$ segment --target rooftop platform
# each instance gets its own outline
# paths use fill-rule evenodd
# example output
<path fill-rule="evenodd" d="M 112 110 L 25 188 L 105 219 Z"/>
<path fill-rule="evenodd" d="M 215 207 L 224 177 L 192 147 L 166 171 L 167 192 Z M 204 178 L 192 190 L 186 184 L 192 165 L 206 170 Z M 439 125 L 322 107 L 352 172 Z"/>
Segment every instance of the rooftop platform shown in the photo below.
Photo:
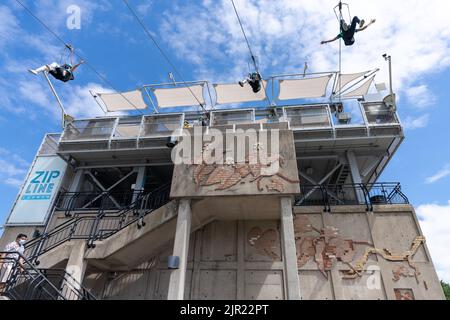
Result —
<path fill-rule="evenodd" d="M 104 117 L 76 120 L 66 126 L 62 134 L 48 134 L 39 154 L 49 151 L 57 153 L 66 158 L 75 160 L 80 167 L 88 168 L 110 166 L 124 166 L 137 165 L 160 166 L 171 165 L 171 149 L 166 146 L 167 141 L 170 136 L 182 131 L 185 120 L 192 126 L 203 126 L 206 131 L 212 128 L 235 130 L 252 128 L 257 129 L 280 128 L 293 130 L 299 168 L 315 168 L 318 179 L 321 175 L 320 171 L 328 172 L 346 151 L 351 150 L 357 154 L 360 168 L 365 168 L 365 182 L 374 183 L 403 140 L 403 130 L 397 114 L 382 102 L 369 102 L 353 101 L 353 114 L 336 112 L 336 104 L 287 105 L 268 108 L 225 109 L 207 111 L 206 123 L 199 120 L 200 114 L 196 112 L 174 113 L 163 113 L 139 116 Z M 360 113 L 359 123 L 353 124 L 347 117 Z"/>

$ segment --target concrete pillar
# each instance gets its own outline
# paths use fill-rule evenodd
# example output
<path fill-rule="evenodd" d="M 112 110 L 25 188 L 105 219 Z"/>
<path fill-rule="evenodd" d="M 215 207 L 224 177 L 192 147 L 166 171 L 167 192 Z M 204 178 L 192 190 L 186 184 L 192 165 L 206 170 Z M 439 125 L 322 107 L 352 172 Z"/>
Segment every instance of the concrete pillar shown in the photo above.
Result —
<path fill-rule="evenodd" d="M 356 158 L 356 157 L 353 151 L 347 151 L 346 156 L 347 156 L 347 160 L 350 167 L 351 174 L 352 180 L 354 184 L 362 184 L 362 181 L 360 172 Z M 356 196 L 357 199 L 360 204 L 364 204 L 365 203 L 365 199 L 363 191 L 359 188 L 356 188 L 355 192 Z"/>
<path fill-rule="evenodd" d="M 179 256 L 179 268 L 172 271 L 170 278 L 168 293 L 168 300 L 183 300 L 184 298 L 186 272 L 189 248 L 189 241 L 190 237 L 192 213 L 191 210 L 191 201 L 187 199 L 182 199 L 179 203 L 177 223 L 174 245 L 173 256 Z"/>
<path fill-rule="evenodd" d="M 72 247 L 71 251 L 66 268 L 66 272 L 73 277 L 74 282 L 69 278 L 67 284 L 69 288 L 63 292 L 68 300 L 78 299 L 77 298 L 70 289 L 70 287 L 75 290 L 78 290 L 83 281 L 86 269 L 87 263 L 84 258 L 86 250 L 87 241 L 83 241 L 74 241 Z"/>
<path fill-rule="evenodd" d="M 146 167 L 139 167 L 137 168 L 136 169 L 138 174 L 137 175 L 137 176 L 134 188 L 135 193 L 134 193 L 133 197 L 132 202 L 135 202 L 137 198 L 137 191 L 142 191 L 144 188 L 145 173 Z"/>
<path fill-rule="evenodd" d="M 299 300 L 301 299 L 297 260 L 294 227 L 293 221 L 292 202 L 291 197 L 283 197 L 281 200 L 281 229 L 282 243 L 284 256 L 283 258 L 285 270 L 286 296 L 287 300 Z"/>

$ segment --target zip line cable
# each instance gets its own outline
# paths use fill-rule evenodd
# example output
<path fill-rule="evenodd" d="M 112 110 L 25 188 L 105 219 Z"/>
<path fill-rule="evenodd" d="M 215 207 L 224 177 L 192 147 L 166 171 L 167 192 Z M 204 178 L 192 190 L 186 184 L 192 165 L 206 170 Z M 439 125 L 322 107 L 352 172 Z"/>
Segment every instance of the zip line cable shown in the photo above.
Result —
<path fill-rule="evenodd" d="M 239 23 L 246 42 L 256 71 L 260 76 L 260 72 L 256 62 L 256 59 L 251 48 L 251 46 L 249 41 L 247 37 L 242 23 L 236 7 L 234 1 L 235 0 L 231 0 L 235 13 Z M 262 76 L 261 79 L 261 83 L 265 92 L 267 93 Z M 266 94 L 267 99 L 269 103 L 269 107 L 273 106 L 272 105 L 272 103 L 268 95 Z"/>
<path fill-rule="evenodd" d="M 128 0 L 123 0 L 123 1 L 128 8 L 129 10 L 147 35 L 152 41 L 157 48 L 168 63 L 173 69 L 176 73 L 177 75 L 182 81 L 185 86 L 190 92 L 203 110 L 205 112 L 207 112 L 204 106 L 203 105 L 192 90 L 187 84 L 183 77 L 174 64 L 170 59 L 156 40 L 152 35 L 144 23 L 139 17 L 136 12 L 129 3 Z"/>
<path fill-rule="evenodd" d="M 241 28 L 243 34 L 249 50 L 251 55 L 251 57 L 255 67 L 255 70 L 258 71 L 258 66 L 257 68 L 256 60 L 250 45 L 249 41 L 247 37 L 242 23 L 236 7 L 234 1 L 235 0 L 231 0 L 234 10 Z"/>
<path fill-rule="evenodd" d="M 99 78 L 109 86 L 118 94 L 123 98 L 138 111 L 142 114 L 144 113 L 139 109 L 128 99 L 120 92 L 114 87 L 110 81 L 99 72 L 79 54 L 75 50 L 71 51 L 90 68 Z M 15 1 L 20 5 L 36 20 L 50 33 L 59 41 L 64 44 L 65 48 L 71 48 L 71 45 L 67 43 L 46 24 L 38 17 L 26 6 L 19 0 Z"/>

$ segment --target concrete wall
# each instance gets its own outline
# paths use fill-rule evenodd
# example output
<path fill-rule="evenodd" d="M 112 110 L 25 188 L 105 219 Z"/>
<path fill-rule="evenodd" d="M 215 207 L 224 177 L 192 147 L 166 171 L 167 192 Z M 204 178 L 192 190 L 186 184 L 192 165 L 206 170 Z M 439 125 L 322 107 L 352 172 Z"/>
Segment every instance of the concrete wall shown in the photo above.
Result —
<path fill-rule="evenodd" d="M 413 207 L 408 205 L 397 206 L 377 206 L 374 213 L 366 213 L 363 207 L 357 206 L 333 208 L 331 214 L 322 212 L 323 208 L 313 207 L 295 208 L 296 217 L 295 226 L 297 241 L 297 252 L 298 256 L 305 252 L 305 247 L 301 248 L 300 242 L 310 237 L 317 239 L 320 237 L 316 231 L 302 229 L 300 220 L 307 221 L 315 228 L 321 230 L 325 227 L 335 227 L 341 239 L 353 241 L 353 258 L 348 264 L 331 257 L 332 266 L 324 268 L 326 277 L 319 269 L 316 257 L 311 256 L 306 264 L 302 265 L 299 269 L 299 280 L 303 299 L 346 299 L 386 299 L 393 300 L 398 299 L 402 293 L 404 298 L 413 298 L 418 300 L 437 299 L 444 299 L 443 293 L 429 254 L 426 244 L 421 244 L 416 253 L 411 257 L 412 265 L 417 268 L 417 272 L 405 261 L 389 261 L 380 254 L 370 254 L 361 276 L 346 280 L 344 273 L 349 271 L 364 254 L 367 248 L 375 248 L 385 250 L 393 256 L 402 256 L 410 250 L 415 238 L 422 235 Z M 325 257 L 327 251 L 334 251 L 330 243 L 330 248 L 317 250 Z M 395 272 L 399 272 L 396 278 Z"/>
<path fill-rule="evenodd" d="M 285 295 L 279 226 L 279 222 L 272 220 L 258 221 L 251 220 L 247 221 L 214 221 L 191 235 L 185 296 L 186 299 L 250 299 L 284 299 Z M 167 257 L 171 254 L 172 244 L 168 244 L 167 249 L 157 255 L 151 260 L 130 271 L 124 272 L 109 273 L 107 279 L 103 285 L 101 297 L 105 299 L 166 299 L 171 271 L 167 269 Z M 100 274 L 93 271 L 85 278 L 85 285 L 94 287 L 91 278 L 100 278 Z"/>
<path fill-rule="evenodd" d="M 297 259 L 301 259 L 303 250 L 299 241 L 308 236 L 320 239 L 320 230 L 327 230 L 322 234 L 339 240 L 333 244 L 328 244 L 322 252 L 318 246 L 308 261 L 298 268 L 301 298 L 319 300 L 369 299 L 394 300 L 399 298 L 430 299 L 444 299 L 443 293 L 426 245 L 421 243 L 411 259 L 417 270 L 416 276 L 407 261 L 389 261 L 378 254 L 370 254 L 362 272 L 351 280 L 344 277 L 364 254 L 367 248 L 383 249 L 393 257 L 400 256 L 411 250 L 413 240 L 422 234 L 412 206 L 377 206 L 374 213 L 365 213 L 365 206 L 334 207 L 331 213 L 322 213 L 323 207 L 294 207 L 295 218 L 294 227 L 297 244 Z M 285 278 L 279 220 L 219 220 L 208 224 L 191 235 L 185 295 L 186 299 L 286 299 Z M 104 273 L 93 270 L 87 272 L 84 285 L 94 288 L 94 292 L 104 299 L 166 299 L 171 271 L 167 267 L 167 258 L 172 252 L 173 243 L 168 243 L 153 259 L 131 270 L 112 273 Z M 338 256 L 352 254 L 348 264 L 333 257 L 333 253 Z M 301 220 L 309 222 L 317 231 L 303 229 Z M 321 257 L 330 263 L 321 269 L 316 261 Z M 334 247 L 347 249 L 349 242 L 352 248 L 337 253 Z M 402 270 L 396 280 L 394 271 Z"/>

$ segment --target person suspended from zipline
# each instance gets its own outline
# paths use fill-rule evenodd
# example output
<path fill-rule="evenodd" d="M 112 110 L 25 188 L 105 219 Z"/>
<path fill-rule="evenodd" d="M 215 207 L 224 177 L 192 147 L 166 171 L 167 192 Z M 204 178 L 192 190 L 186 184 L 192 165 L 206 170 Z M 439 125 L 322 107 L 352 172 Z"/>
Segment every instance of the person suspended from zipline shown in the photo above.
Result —
<path fill-rule="evenodd" d="M 239 81 L 239 84 L 242 88 L 247 83 L 251 86 L 254 93 L 258 93 L 261 89 L 262 85 L 262 80 L 261 76 L 258 72 L 254 72 L 250 74 L 249 74 L 247 78 L 245 80 L 241 81 Z"/>
<path fill-rule="evenodd" d="M 47 72 L 53 76 L 54 78 L 63 82 L 67 82 L 73 80 L 74 80 L 74 73 L 77 68 L 85 62 L 82 60 L 77 64 L 73 66 L 69 63 L 64 63 L 66 64 L 61 65 L 55 62 L 49 65 L 46 65 L 34 70 L 32 69 L 28 70 L 32 73 L 36 75 L 43 72 Z"/>
<path fill-rule="evenodd" d="M 352 20 L 352 22 L 350 26 L 346 23 L 344 19 L 340 19 L 340 33 L 334 38 L 330 40 L 325 41 L 321 41 L 321 44 L 329 43 L 337 40 L 341 38 L 343 39 L 346 46 L 352 46 L 355 42 L 354 34 L 364 30 L 377 21 L 373 18 L 368 24 L 364 26 L 365 22 L 364 20 L 360 20 L 356 15 Z M 359 29 L 357 29 L 358 23 L 359 25 Z"/>
<path fill-rule="evenodd" d="M 51 64 L 43 66 L 37 69 L 29 69 L 30 72 L 36 75 L 43 72 L 47 72 L 57 79 L 63 82 L 66 82 L 74 80 L 74 73 L 77 68 L 85 62 L 82 60 L 77 64 L 73 65 L 73 58 L 75 51 L 74 47 L 70 44 L 66 44 L 62 50 L 61 54 L 60 63 L 55 62 Z M 63 59 L 65 61 L 63 64 Z"/>

